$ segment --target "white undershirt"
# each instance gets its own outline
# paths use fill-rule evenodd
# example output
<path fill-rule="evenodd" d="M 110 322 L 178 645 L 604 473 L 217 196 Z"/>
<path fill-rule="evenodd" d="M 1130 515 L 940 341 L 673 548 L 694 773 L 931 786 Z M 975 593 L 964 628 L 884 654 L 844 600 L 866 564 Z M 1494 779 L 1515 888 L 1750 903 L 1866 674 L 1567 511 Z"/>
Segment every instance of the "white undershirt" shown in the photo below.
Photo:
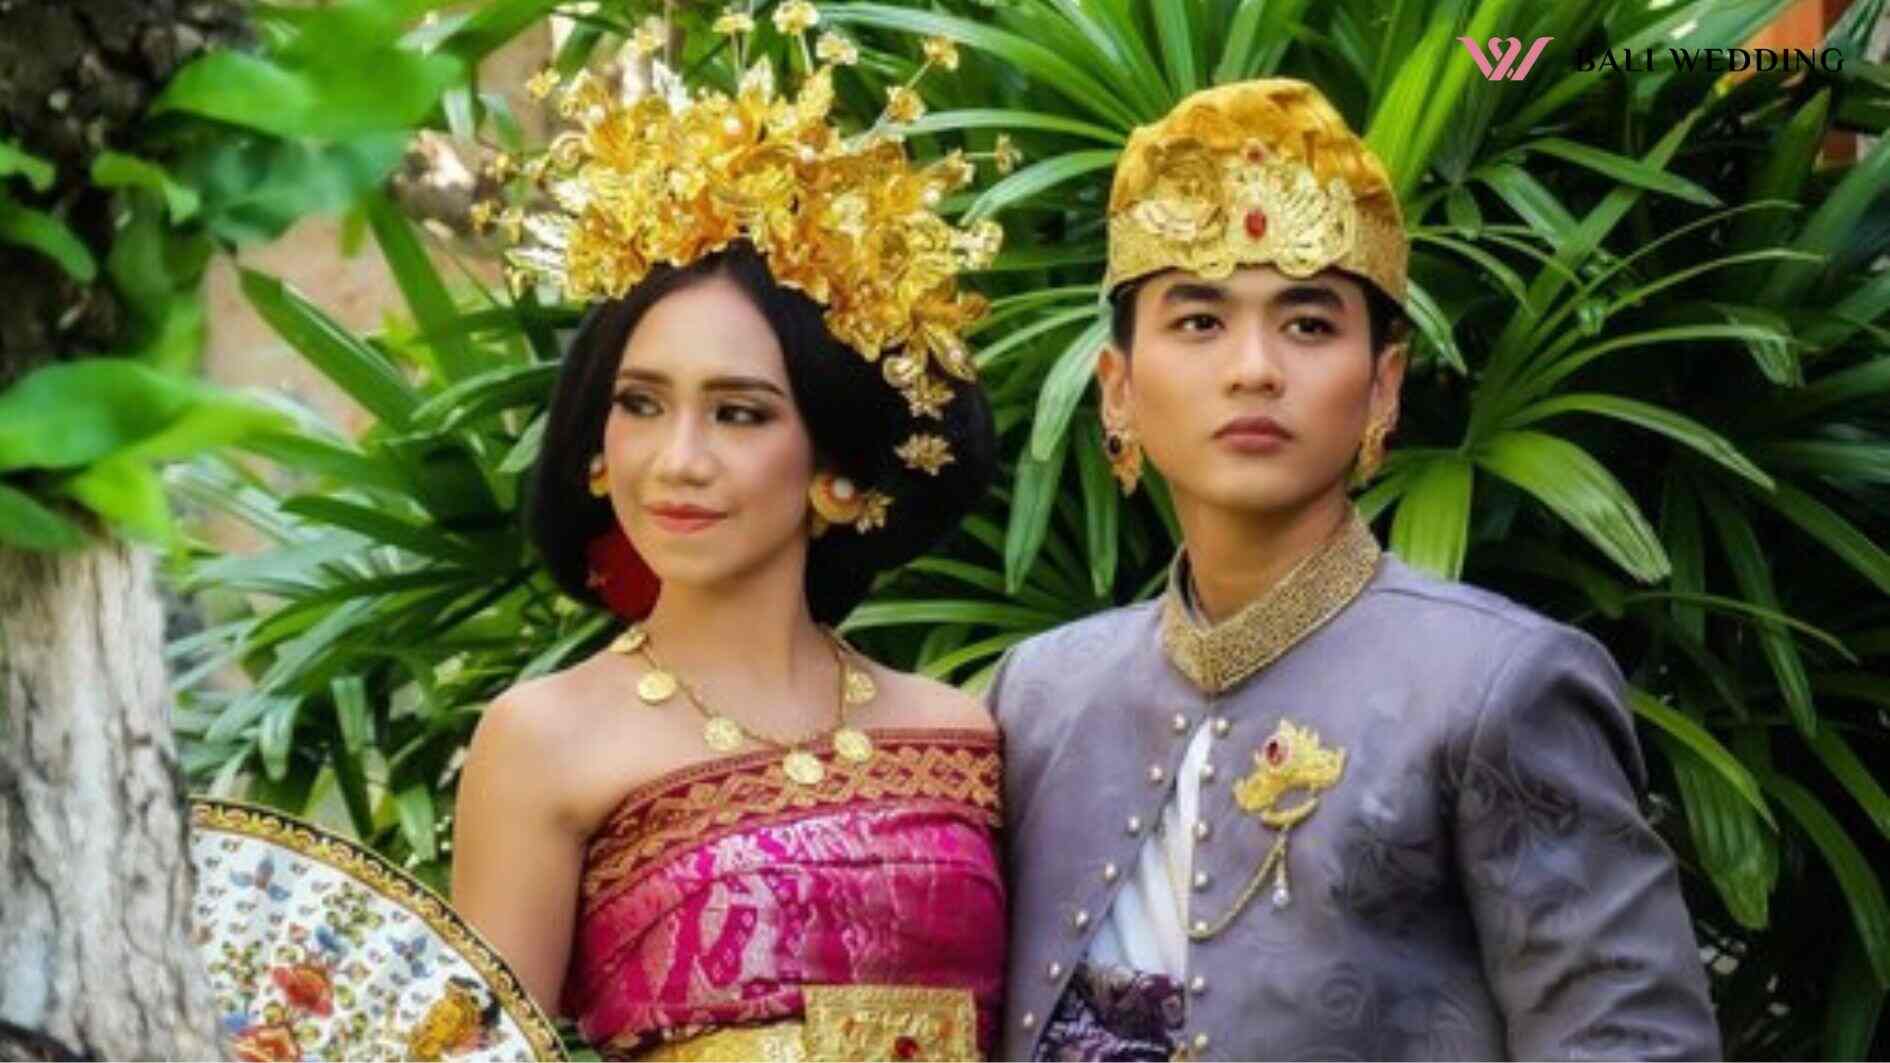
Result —
<path fill-rule="evenodd" d="M 1164 974 L 1178 982 L 1186 978 L 1188 937 L 1186 932 L 1195 822 L 1198 818 L 1200 773 L 1212 742 L 1205 718 L 1195 729 L 1180 767 L 1173 796 L 1164 806 L 1157 829 L 1142 842 L 1135 865 L 1085 954 L 1087 962 L 1124 966 L 1143 972 Z"/>

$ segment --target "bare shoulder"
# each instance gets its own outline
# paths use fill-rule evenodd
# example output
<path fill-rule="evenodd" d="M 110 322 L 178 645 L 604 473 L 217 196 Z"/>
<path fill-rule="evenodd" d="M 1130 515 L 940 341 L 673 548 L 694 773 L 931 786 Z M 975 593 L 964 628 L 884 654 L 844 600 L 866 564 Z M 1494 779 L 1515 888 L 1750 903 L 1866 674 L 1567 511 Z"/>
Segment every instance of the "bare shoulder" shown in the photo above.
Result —
<path fill-rule="evenodd" d="M 936 729 L 970 730 L 995 734 L 996 725 L 989 711 L 981 700 L 949 684 L 920 675 L 902 672 L 874 663 L 870 670 L 880 692 L 872 707 L 877 710 L 869 722 L 876 726 Z"/>

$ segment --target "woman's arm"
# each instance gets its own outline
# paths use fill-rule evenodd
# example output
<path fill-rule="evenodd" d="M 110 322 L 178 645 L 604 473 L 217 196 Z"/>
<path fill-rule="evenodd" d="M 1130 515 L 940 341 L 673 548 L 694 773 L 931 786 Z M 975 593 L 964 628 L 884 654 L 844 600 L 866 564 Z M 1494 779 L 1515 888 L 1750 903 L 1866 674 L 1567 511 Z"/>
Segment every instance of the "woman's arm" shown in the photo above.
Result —
<path fill-rule="evenodd" d="M 559 1014 L 562 988 L 574 934 L 584 839 L 570 814 L 560 763 L 572 753 L 561 746 L 552 714 L 525 692 L 513 691 L 491 704 L 477 729 L 460 777 L 455 815 L 452 891 L 453 905 L 512 965 L 529 994 L 550 1014 Z"/>

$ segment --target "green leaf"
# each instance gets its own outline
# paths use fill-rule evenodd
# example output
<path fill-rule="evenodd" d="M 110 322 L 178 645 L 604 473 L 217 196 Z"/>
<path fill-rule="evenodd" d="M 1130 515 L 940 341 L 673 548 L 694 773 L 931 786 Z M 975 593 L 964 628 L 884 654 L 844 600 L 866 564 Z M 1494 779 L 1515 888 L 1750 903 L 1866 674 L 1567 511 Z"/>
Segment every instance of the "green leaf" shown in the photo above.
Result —
<path fill-rule="evenodd" d="M 1458 580 L 1467 546 L 1474 473 L 1473 465 L 1454 453 L 1423 460 L 1399 502 L 1391 532 L 1391 549 L 1409 564 L 1447 580 Z"/>
<path fill-rule="evenodd" d="M 26 493 L 0 482 L 0 543 L 22 550 L 47 552 L 76 549 L 86 544 L 87 538 L 78 526 L 45 506 Z"/>
<path fill-rule="evenodd" d="M 195 189 L 179 184 L 161 167 L 147 160 L 106 149 L 94 159 L 91 171 L 91 182 L 101 187 L 138 187 L 150 189 L 162 195 L 173 224 L 181 224 L 195 215 L 200 205 L 200 197 Z"/>
<path fill-rule="evenodd" d="M 1868 580 L 1885 594 L 1890 594 L 1890 555 L 1848 519 L 1817 499 L 1789 483 L 1780 481 L 1772 493 L 1752 492 L 1753 496 L 1776 510 L 1839 557 L 1854 571 Z"/>
<path fill-rule="evenodd" d="M 1709 191 L 1696 183 L 1634 159 L 1558 137 L 1547 137 L 1521 144 L 1517 150 L 1521 152 L 1538 152 L 1563 159 L 1617 181 L 1675 197 L 1704 207 L 1718 207 L 1722 202 Z"/>
<path fill-rule="evenodd" d="M 24 246 L 42 254 L 56 262 L 69 276 L 83 284 L 89 284 L 96 278 L 98 269 L 96 261 L 84 243 L 61 221 L 51 214 L 17 204 L 0 192 L 0 242 Z"/>
<path fill-rule="evenodd" d="M 1046 377 L 1038 398 L 1029 445 L 1030 458 L 1046 462 L 1063 439 L 1073 414 L 1092 380 L 1099 355 L 1108 338 L 1109 322 L 1099 319 L 1078 335 L 1058 358 Z"/>
<path fill-rule="evenodd" d="M 1120 502 L 1118 490 L 1104 453 L 1102 432 L 1097 421 L 1086 418 L 1077 429 L 1082 437 L 1075 444 L 1084 508 L 1085 552 L 1090 562 L 1091 589 L 1097 598 L 1106 600 L 1114 584 L 1118 565 Z"/>
<path fill-rule="evenodd" d="M 425 863 L 438 858 L 434 799 L 431 788 L 424 783 L 416 783 L 398 791 L 393 797 L 402 836 L 415 856 Z"/>
<path fill-rule="evenodd" d="M 161 373 L 137 362 L 121 359 L 93 358 L 42 366 L 0 393 L 0 471 L 25 468 L 58 469 L 81 467 L 159 435 L 208 398 L 208 388 L 187 378 Z"/>
<path fill-rule="evenodd" d="M 965 221 L 979 220 L 999 211 L 1011 207 L 1066 181 L 1114 166 L 1119 154 L 1118 149 L 1087 149 L 1067 153 L 1025 166 L 994 184 L 976 198 L 963 216 Z"/>
<path fill-rule="evenodd" d="M 1884 837 L 1890 840 L 1890 793 L 1886 793 L 1883 785 L 1862 761 L 1836 728 L 1825 727 L 1811 740 L 1810 745 L 1831 772 L 1852 796 Z"/>
<path fill-rule="evenodd" d="M 364 682 L 358 674 L 335 678 L 330 687 L 336 709 L 344 750 L 351 755 L 357 755 L 374 744 L 373 720 L 367 705 Z"/>
<path fill-rule="evenodd" d="M 1885 1005 L 1886 989 L 1871 970 L 1870 959 L 1862 943 L 1852 936 L 1841 940 L 1831 982 L 1826 992 L 1824 1039 L 1819 1052 L 1820 1058 L 1835 1061 L 1861 1061 L 1871 1059 L 1871 1046 Z"/>
<path fill-rule="evenodd" d="M 1729 499 L 1702 484 L 1700 497 L 1717 531 L 1728 562 L 1745 598 L 1761 608 L 1779 611 L 1779 602 L 1771 576 L 1771 569 L 1746 513 Z M 1810 681 L 1799 649 L 1785 629 L 1769 625 L 1760 632 L 1760 646 L 1778 682 L 1780 692 L 1800 733 L 1808 738 L 1817 734 L 1818 720 L 1812 697 Z"/>
<path fill-rule="evenodd" d="M 418 400 L 409 385 L 380 353 L 329 318 L 323 311 L 293 292 L 281 280 L 246 268 L 240 271 L 240 287 L 251 304 L 279 335 L 346 393 L 379 418 L 401 428 L 409 423 Z"/>
<path fill-rule="evenodd" d="M 98 515 L 120 532 L 156 545 L 168 545 L 173 541 L 174 531 L 169 507 L 159 478 L 148 464 L 134 458 L 115 458 L 94 464 L 62 482 L 59 490 Z"/>
<path fill-rule="evenodd" d="M 1774 773 L 1764 778 L 1765 789 L 1789 812 L 1810 837 L 1837 878 L 1851 910 L 1853 921 L 1879 986 L 1890 986 L 1890 904 L 1886 903 L 1883 886 L 1873 868 L 1825 805 L 1799 783 Z"/>
<path fill-rule="evenodd" d="M 1478 464 L 1536 497 L 1626 571 L 1643 582 L 1654 582 L 1667 576 L 1670 566 L 1661 543 L 1632 497 L 1610 472 L 1580 447 L 1554 436 L 1526 430 L 1503 431 L 1482 445 L 1473 455 Z"/>
<path fill-rule="evenodd" d="M 561 367 L 556 362 L 494 368 L 460 379 L 450 387 L 434 395 L 414 410 L 413 418 L 416 423 L 436 426 L 440 429 L 455 428 L 473 418 L 499 410 L 545 403 Z"/>
<path fill-rule="evenodd" d="M 1030 129 L 1071 134 L 1119 147 L 1126 143 L 1126 136 L 1117 130 L 1050 112 L 1010 109 L 954 109 L 928 113 L 916 121 L 903 126 L 901 132 L 909 136 L 976 128 L 996 128 L 1008 131 Z"/>
<path fill-rule="evenodd" d="M 1194 49 L 1195 27 L 1191 24 L 1192 6 L 1181 0 L 1153 4 L 1153 19 L 1160 44 L 1169 84 L 1177 97 L 1203 87 Z"/>
<path fill-rule="evenodd" d="M 823 21 L 830 20 L 836 25 L 863 24 L 919 36 L 939 35 L 985 53 L 1052 88 L 1089 111 L 1125 129 L 1157 116 L 1136 114 L 1105 83 L 1043 45 L 1029 38 L 966 19 L 932 12 L 868 3 L 850 3 L 822 6 Z"/>
<path fill-rule="evenodd" d="M 283 503 L 281 509 L 285 512 L 356 532 L 379 544 L 398 547 L 437 560 L 479 567 L 490 561 L 480 550 L 433 528 L 412 524 L 369 507 L 323 496 L 299 496 Z"/>
<path fill-rule="evenodd" d="M 1617 396 L 1595 393 L 1572 393 L 1542 401 L 1524 409 L 1509 420 L 1508 426 L 1518 428 L 1567 413 L 1588 413 L 1620 420 L 1664 435 L 1698 452 L 1765 490 L 1773 488 L 1773 479 L 1744 456 L 1729 440 L 1696 421 L 1665 407 Z"/>
<path fill-rule="evenodd" d="M 1657 731 L 1673 769 L 1701 865 L 1736 921 L 1747 928 L 1762 929 L 1769 924 L 1769 897 L 1776 883 L 1779 867 L 1776 839 L 1762 825 L 1751 804 L 1712 766 L 1699 757 L 1690 747 Z"/>
<path fill-rule="evenodd" d="M 842 633 L 879 627 L 921 624 L 962 623 L 1033 632 L 1043 630 L 1063 622 L 1068 618 L 1028 608 L 994 601 L 928 599 L 915 601 L 872 601 L 857 607 L 837 629 Z"/>
<path fill-rule="evenodd" d="M 442 91 L 462 77 L 462 63 L 448 53 L 425 55 L 388 45 L 344 48 L 304 67 L 283 65 L 264 57 L 229 49 L 206 52 L 174 75 L 151 109 L 154 114 L 183 111 L 286 138 L 346 139 L 367 133 L 407 129 L 421 123 L 437 105 Z"/>
<path fill-rule="evenodd" d="M 1059 490 L 1070 438 L 1067 432 L 1057 437 L 1053 450 L 1047 458 L 1039 459 L 1027 453 L 1018 461 L 1015 491 L 1010 511 L 1005 546 L 1006 593 L 1016 593 L 1034 566 L 1047 534 Z"/>
<path fill-rule="evenodd" d="M 0 140 L 0 178 L 18 175 L 24 177 L 33 191 L 43 193 L 49 191 L 56 177 L 57 171 L 53 164 L 21 150 L 16 140 Z"/>
<path fill-rule="evenodd" d="M 1636 686 L 1626 688 L 1629 705 L 1637 715 L 1656 726 L 1671 740 L 1684 748 L 1710 769 L 1753 809 L 1764 822 L 1776 828 L 1776 824 L 1759 782 L 1738 758 L 1698 722 Z"/>
<path fill-rule="evenodd" d="M 294 730 L 301 706 L 301 699 L 296 697 L 269 697 L 263 699 L 263 710 L 257 735 L 257 747 L 263 762 L 267 779 L 281 783 L 287 776 L 288 758 L 292 743 Z"/>
<path fill-rule="evenodd" d="M 482 358 L 464 333 L 453 328 L 457 318 L 457 308 L 408 219 L 397 211 L 384 193 L 376 192 L 364 197 L 362 205 L 384 257 L 417 323 L 438 355 L 444 383 L 459 382 L 484 367 Z"/>
<path fill-rule="evenodd" d="M 1844 178 L 1813 214 L 1791 247 L 1817 257 L 1815 261 L 1788 261 L 1777 265 L 1757 302 L 1767 306 L 1783 307 L 1802 297 L 1824 270 L 1824 264 L 1838 256 L 1865 214 L 1890 185 L 1890 138 L 1880 138 L 1868 155 L 1850 169 Z"/>

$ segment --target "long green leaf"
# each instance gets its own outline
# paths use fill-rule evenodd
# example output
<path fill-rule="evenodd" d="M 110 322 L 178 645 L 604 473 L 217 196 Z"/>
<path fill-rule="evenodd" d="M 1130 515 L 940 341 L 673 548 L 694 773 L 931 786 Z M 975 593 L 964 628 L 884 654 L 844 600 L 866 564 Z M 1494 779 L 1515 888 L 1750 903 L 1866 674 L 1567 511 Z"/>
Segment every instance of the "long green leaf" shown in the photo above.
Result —
<path fill-rule="evenodd" d="M 292 291 L 279 279 L 248 269 L 241 270 L 240 287 L 251 304 L 277 333 L 345 392 L 380 419 L 400 428 L 407 425 L 418 402 L 417 396 L 383 355 L 332 320 L 318 308 Z"/>
<path fill-rule="evenodd" d="M 1623 421 L 1661 434 L 1698 452 L 1765 490 L 1773 488 L 1773 479 L 1749 460 L 1725 437 L 1694 420 L 1667 408 L 1633 399 L 1597 393 L 1573 393 L 1542 401 L 1524 409 L 1508 421 L 1508 426 L 1519 428 L 1566 413 L 1587 413 Z"/>
<path fill-rule="evenodd" d="M 1628 703 L 1635 713 L 1655 726 L 1710 768 L 1768 824 L 1776 827 L 1776 822 L 1762 792 L 1760 783 L 1738 758 L 1699 723 L 1638 687 L 1630 685 L 1627 689 Z"/>
<path fill-rule="evenodd" d="M 1467 547 L 1475 466 L 1457 455 L 1449 454 L 1422 461 L 1399 501 L 1391 532 L 1391 547 L 1405 562 L 1448 581 L 1458 579 Z"/>
<path fill-rule="evenodd" d="M 1480 447 L 1473 455 L 1478 464 L 1536 497 L 1636 579 L 1649 583 L 1664 578 L 1671 569 L 1662 545 L 1631 496 L 1610 472 L 1581 448 L 1557 437 L 1526 430 L 1503 431 Z"/>
<path fill-rule="evenodd" d="M 1546 137 L 1519 145 L 1518 152 L 1536 152 L 1553 156 L 1594 171 L 1613 180 L 1672 196 L 1701 206 L 1716 207 L 1722 202 L 1709 191 L 1696 183 L 1633 159 L 1559 137 Z"/>
<path fill-rule="evenodd" d="M 1027 454 L 1019 460 L 1014 498 L 1009 516 L 1005 545 L 1005 569 L 1007 592 L 1013 593 L 1020 588 L 1036 562 L 1045 540 L 1054 511 L 1069 444 L 1069 434 L 1065 433 L 1058 438 L 1050 456 L 1040 460 Z"/>
<path fill-rule="evenodd" d="M 979 195 L 964 214 L 966 221 L 982 219 L 1001 210 L 1013 207 L 1062 183 L 1114 166 L 1119 154 L 1118 149 L 1088 149 L 1066 153 L 1029 165 L 1002 179 Z"/>
<path fill-rule="evenodd" d="M 90 284 L 98 274 L 97 261 L 83 242 L 60 219 L 49 213 L 21 205 L 0 193 L 0 242 L 18 245 L 39 252 L 55 262 L 73 279 L 82 284 Z"/>
<path fill-rule="evenodd" d="M 76 549 L 87 543 L 86 536 L 76 524 L 45 506 L 30 494 L 0 482 L 0 543 L 18 549 L 45 552 Z"/>
<path fill-rule="evenodd" d="M 465 335 L 451 328 L 457 316 L 454 302 L 410 223 L 382 193 L 376 192 L 363 197 L 362 205 L 385 259 L 413 315 L 439 356 L 439 365 L 446 384 L 462 380 L 482 368 L 482 358 Z"/>
<path fill-rule="evenodd" d="M 1108 338 L 1109 322 L 1099 319 L 1077 335 L 1052 366 L 1039 393 L 1029 445 L 1030 458 L 1046 462 L 1064 436 L 1077 405 L 1085 394 L 1094 375 L 1098 357 Z"/>
<path fill-rule="evenodd" d="M 1700 498 L 1716 530 L 1728 562 L 1745 598 L 1761 608 L 1780 610 L 1768 563 L 1746 513 L 1728 498 L 1702 485 Z M 1808 674 L 1797 646 L 1784 628 L 1769 626 L 1760 632 L 1760 648 L 1779 683 L 1779 690 L 1800 733 L 1810 739 L 1819 729 Z"/>
<path fill-rule="evenodd" d="M 1763 778 L 1765 788 L 1787 810 L 1811 838 L 1837 879 L 1851 909 L 1853 922 L 1879 986 L 1890 986 L 1890 904 L 1886 901 L 1881 879 L 1837 820 L 1816 796 L 1792 779 L 1774 773 Z"/>
<path fill-rule="evenodd" d="M 956 109 L 932 112 L 902 127 L 902 133 L 911 136 L 974 128 L 996 128 L 1004 130 L 1030 129 L 1071 134 L 1118 147 L 1126 143 L 1126 134 L 1110 128 L 1055 113 L 1016 109 L 987 108 L 983 109 Z"/>

